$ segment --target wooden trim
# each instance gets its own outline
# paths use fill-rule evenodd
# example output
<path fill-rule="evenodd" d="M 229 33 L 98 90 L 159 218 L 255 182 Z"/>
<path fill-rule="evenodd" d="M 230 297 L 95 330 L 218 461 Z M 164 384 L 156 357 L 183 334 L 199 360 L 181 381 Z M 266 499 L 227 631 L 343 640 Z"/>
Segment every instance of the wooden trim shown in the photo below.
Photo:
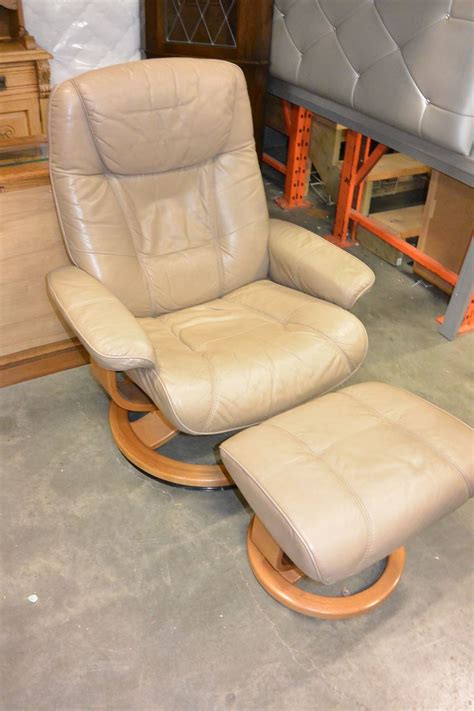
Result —
<path fill-rule="evenodd" d="M 222 465 L 202 465 L 184 462 L 169 458 L 162 455 L 151 446 L 158 444 L 159 447 L 179 433 L 171 424 L 167 422 L 158 409 L 144 416 L 148 420 L 141 426 L 130 422 L 127 411 L 118 406 L 115 401 L 111 399 L 109 411 L 109 422 L 113 438 L 117 446 L 124 456 L 136 466 L 150 475 L 158 479 L 180 485 L 195 488 L 213 489 L 232 486 L 233 484 Z"/>
<path fill-rule="evenodd" d="M 157 407 L 143 391 L 124 374 L 124 380 L 117 380 L 117 373 L 103 368 L 92 359 L 91 364 L 92 374 L 102 386 L 111 399 L 109 411 L 109 423 L 114 441 L 124 456 L 136 466 L 155 478 L 184 486 L 207 489 L 228 487 L 234 485 L 222 465 L 200 465 L 178 461 L 164 456 L 155 450 L 177 435 L 180 431 L 167 420 Z M 140 412 L 147 413 L 142 418 L 130 421 L 128 412 Z"/>
<path fill-rule="evenodd" d="M 295 566 L 286 555 L 275 540 L 269 534 L 259 519 L 254 516 L 252 524 L 252 541 L 257 547 L 260 552 L 272 567 L 290 583 L 295 583 L 304 576 L 304 573 Z"/>
<path fill-rule="evenodd" d="M 41 145 L 47 143 L 47 136 L 44 134 L 36 136 L 26 136 L 19 138 L 15 138 L 7 140 L 3 140 L 0 146 L 0 154 L 10 152 L 14 150 L 24 150 L 28 148 L 37 148 L 39 143 Z"/>
<path fill-rule="evenodd" d="M 126 377 L 120 384 L 117 380 L 117 372 L 100 367 L 95 360 L 91 359 L 91 372 L 93 376 L 105 390 L 109 396 L 120 408 L 133 412 L 151 412 L 156 410 L 156 407 L 144 392 L 130 380 Z"/>
<path fill-rule="evenodd" d="M 301 577 L 301 571 L 293 564 L 294 582 L 291 578 L 288 563 L 290 559 L 284 558 L 284 553 L 259 520 L 255 516 L 250 523 L 247 536 L 247 551 L 251 569 L 260 584 L 278 602 L 295 611 L 309 616 L 325 619 L 344 619 L 370 611 L 386 599 L 396 587 L 403 571 L 405 554 L 403 547 L 399 548 L 388 556 L 385 568 L 381 576 L 369 587 L 355 594 L 344 597 L 332 597 L 313 594 L 300 589 L 293 583 Z M 271 562 L 266 556 L 269 551 Z M 284 560 L 283 570 L 280 566 Z"/>
<path fill-rule="evenodd" d="M 0 166 L 0 192 L 7 192 L 21 189 L 41 186 L 50 184 L 49 175 L 49 162 L 45 160 L 34 162 L 27 162 L 12 166 Z"/>
<path fill-rule="evenodd" d="M 3 387 L 87 364 L 90 360 L 87 352 L 77 339 L 73 338 L 53 343 L 0 357 L 0 387 Z"/>

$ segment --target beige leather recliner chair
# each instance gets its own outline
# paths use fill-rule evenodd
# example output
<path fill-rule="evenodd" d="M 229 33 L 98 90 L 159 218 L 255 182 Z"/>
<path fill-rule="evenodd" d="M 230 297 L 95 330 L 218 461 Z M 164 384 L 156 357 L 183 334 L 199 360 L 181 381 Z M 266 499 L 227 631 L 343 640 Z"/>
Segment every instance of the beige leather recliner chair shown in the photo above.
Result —
<path fill-rule="evenodd" d="M 59 308 L 91 355 L 93 372 L 111 396 L 110 423 L 117 446 L 136 465 L 158 478 L 192 486 L 217 487 L 231 483 L 221 466 L 192 465 L 168 459 L 155 450 L 179 431 L 197 435 L 224 432 L 253 425 L 334 388 L 354 373 L 365 357 L 368 342 L 363 324 L 346 310 L 373 284 L 373 272 L 360 261 L 304 229 L 278 220 L 269 220 L 262 180 L 254 146 L 250 108 L 244 77 L 239 68 L 227 62 L 179 58 L 151 60 L 115 66 L 82 75 L 59 86 L 52 97 L 50 111 L 50 169 L 57 210 L 68 253 L 74 265 L 54 270 L 48 277 L 50 291 Z M 130 422 L 130 411 L 147 413 Z"/>

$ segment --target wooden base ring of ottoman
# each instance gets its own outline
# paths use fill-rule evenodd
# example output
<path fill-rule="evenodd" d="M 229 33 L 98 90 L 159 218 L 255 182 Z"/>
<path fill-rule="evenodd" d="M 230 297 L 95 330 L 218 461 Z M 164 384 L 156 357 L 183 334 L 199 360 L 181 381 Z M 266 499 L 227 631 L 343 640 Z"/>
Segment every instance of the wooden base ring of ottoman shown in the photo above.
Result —
<path fill-rule="evenodd" d="M 372 610 L 390 595 L 399 582 L 404 566 L 404 544 L 409 538 L 465 503 L 474 493 L 473 430 L 455 417 L 411 393 L 380 383 L 365 383 L 342 389 L 312 401 L 235 435 L 221 445 L 222 459 L 232 478 L 255 512 L 247 535 L 247 550 L 251 569 L 264 589 L 279 602 L 296 611 L 310 616 L 331 619 L 347 618 Z M 338 583 L 369 568 L 383 559 L 385 566 L 380 576 L 372 585 L 352 595 L 336 597 L 314 594 L 297 586 L 303 576 L 322 585 Z"/>
<path fill-rule="evenodd" d="M 294 584 L 305 575 L 290 561 L 259 520 L 254 516 L 250 522 L 247 534 L 247 552 L 250 566 L 257 580 L 274 599 L 293 610 L 308 616 L 326 619 L 344 619 L 368 612 L 384 601 L 392 593 L 399 581 L 403 571 L 405 556 L 404 548 L 400 547 L 387 557 L 385 567 L 381 575 L 372 585 L 357 593 L 346 596 L 335 597 L 313 594 L 299 588 Z M 261 551 L 272 544 L 278 550 L 276 563 L 270 563 L 268 557 Z"/>

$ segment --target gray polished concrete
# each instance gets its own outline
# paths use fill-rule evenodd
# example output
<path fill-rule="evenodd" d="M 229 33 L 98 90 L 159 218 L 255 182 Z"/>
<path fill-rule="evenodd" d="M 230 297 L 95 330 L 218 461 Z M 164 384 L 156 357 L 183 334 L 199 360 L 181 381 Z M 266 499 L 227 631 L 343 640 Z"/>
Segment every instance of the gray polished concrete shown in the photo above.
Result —
<path fill-rule="evenodd" d="M 329 711 L 363 709 L 374 711 L 457 711 L 472 708 L 472 501 L 408 543 L 406 569 L 398 589 L 384 605 L 368 616 L 332 623 L 302 617 L 275 603 L 259 586 L 247 566 L 244 541 L 250 512 L 235 491 L 197 492 L 172 487 L 147 477 L 126 461 L 113 445 L 107 424 L 107 398 L 85 368 L 81 368 L 0 390 L 1 438 L 2 579 L 0 591 L 2 656 L 0 708 L 4 711 L 75 711 L 105 709 L 112 711 Z M 448 342 L 437 334 L 434 316 L 443 311 L 446 300 L 442 294 L 357 248 L 354 252 L 376 269 L 377 285 L 354 309 L 369 329 L 370 349 L 366 362 L 351 382 L 376 379 L 411 389 L 473 424 L 473 334 Z M 300 213 L 295 219 L 315 226 L 315 217 Z M 176 453 L 186 458 L 187 442 L 181 442 Z"/>

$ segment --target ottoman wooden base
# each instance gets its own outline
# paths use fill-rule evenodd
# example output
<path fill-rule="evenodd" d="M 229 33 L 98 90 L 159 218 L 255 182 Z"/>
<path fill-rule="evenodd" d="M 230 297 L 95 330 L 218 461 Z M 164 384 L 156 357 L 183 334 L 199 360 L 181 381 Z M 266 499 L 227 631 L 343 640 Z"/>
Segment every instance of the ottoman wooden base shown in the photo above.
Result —
<path fill-rule="evenodd" d="M 282 550 L 257 518 L 253 517 L 250 523 L 247 536 L 247 550 L 250 566 L 255 576 L 264 589 L 277 601 L 297 612 L 313 617 L 328 619 L 343 619 L 369 612 L 386 599 L 396 587 L 403 571 L 405 555 L 404 548 L 400 547 L 388 556 L 383 573 L 373 585 L 355 594 L 341 597 L 331 597 L 309 593 L 297 587 L 295 583 L 305 575 L 291 563 Z"/>

